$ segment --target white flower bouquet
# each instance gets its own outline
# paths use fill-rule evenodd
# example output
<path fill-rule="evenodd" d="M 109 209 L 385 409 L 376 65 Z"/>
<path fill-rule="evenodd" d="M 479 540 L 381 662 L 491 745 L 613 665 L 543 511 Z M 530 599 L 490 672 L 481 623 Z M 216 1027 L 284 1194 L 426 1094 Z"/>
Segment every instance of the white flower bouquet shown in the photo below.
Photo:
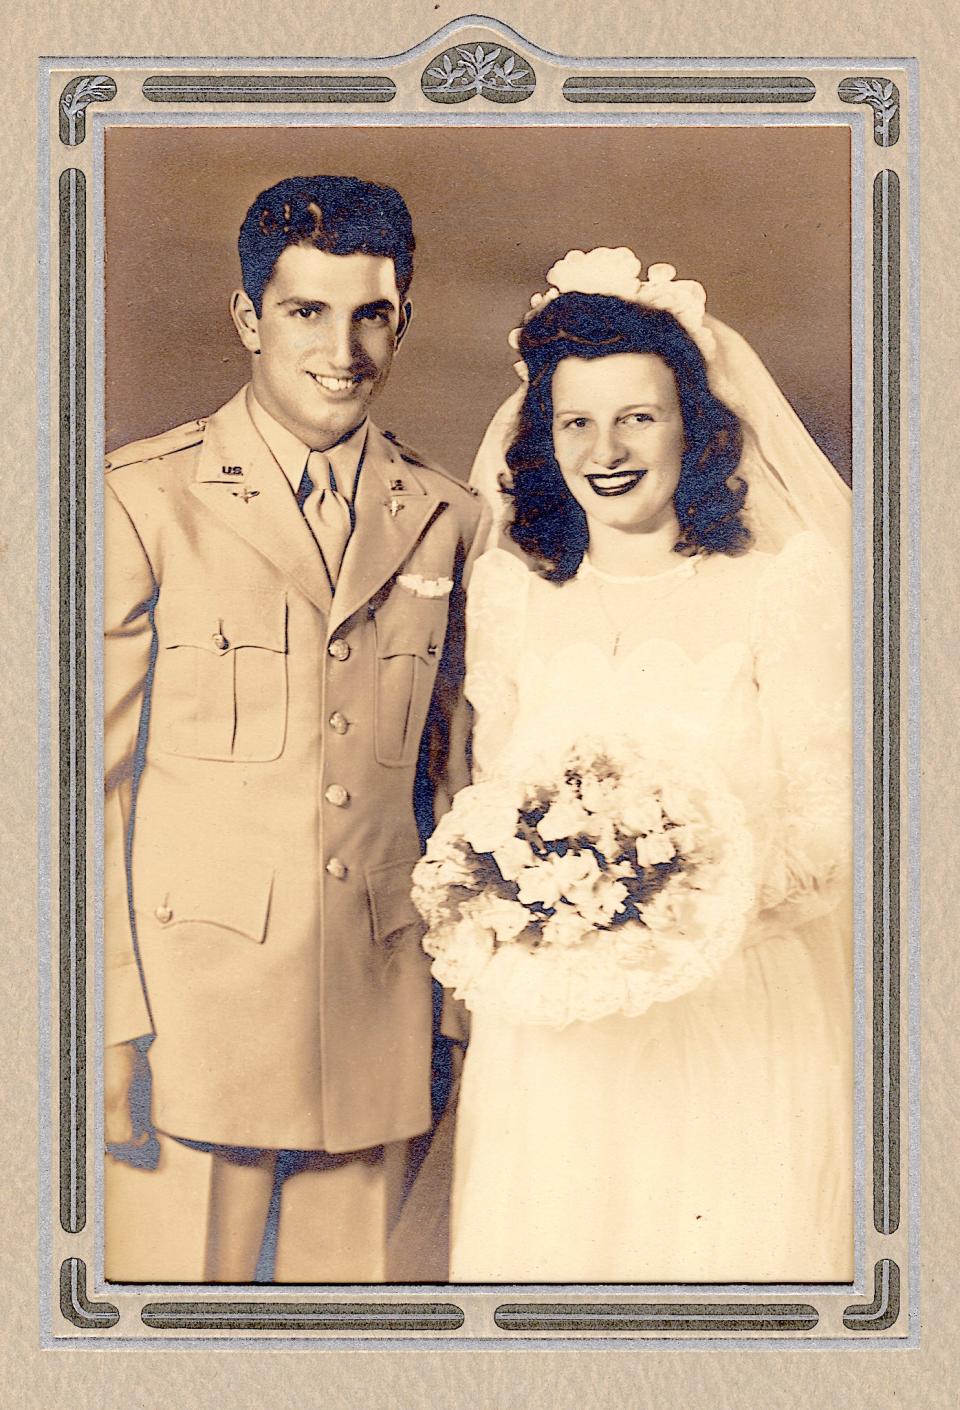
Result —
<path fill-rule="evenodd" d="M 584 744 L 545 781 L 509 783 L 500 778 L 461 789 L 413 872 L 413 900 L 428 924 L 423 946 L 433 958 L 432 973 L 474 1012 L 494 1012 L 514 1022 L 557 1025 L 618 1014 L 633 1015 L 688 992 L 717 972 L 741 940 L 753 897 L 753 848 L 740 804 L 707 768 L 668 764 L 627 743 Z"/>

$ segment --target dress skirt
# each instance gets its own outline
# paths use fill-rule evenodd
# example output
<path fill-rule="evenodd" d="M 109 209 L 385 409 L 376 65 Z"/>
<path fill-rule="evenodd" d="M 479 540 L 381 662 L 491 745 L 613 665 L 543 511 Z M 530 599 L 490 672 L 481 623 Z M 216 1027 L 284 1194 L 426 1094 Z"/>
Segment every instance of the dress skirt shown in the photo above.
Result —
<path fill-rule="evenodd" d="M 681 999 L 655 1005 L 640 1017 L 614 1016 L 559 1028 L 512 1024 L 485 1014 L 474 1015 L 462 1086 L 455 1147 L 450 1278 L 455 1282 L 606 1283 L 841 1282 L 853 1277 L 851 1002 L 848 927 L 829 921 L 746 944 L 716 977 Z"/>

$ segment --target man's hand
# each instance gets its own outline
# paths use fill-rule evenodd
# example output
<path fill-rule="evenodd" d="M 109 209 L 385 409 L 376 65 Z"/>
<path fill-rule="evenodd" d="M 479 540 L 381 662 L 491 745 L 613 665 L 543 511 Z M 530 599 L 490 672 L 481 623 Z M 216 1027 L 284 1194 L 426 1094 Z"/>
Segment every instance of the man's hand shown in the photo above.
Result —
<path fill-rule="evenodd" d="M 126 1144 L 132 1142 L 134 1138 L 130 1101 L 130 1090 L 140 1059 L 137 1048 L 129 1041 L 104 1047 L 104 1115 L 105 1139 L 108 1144 Z"/>

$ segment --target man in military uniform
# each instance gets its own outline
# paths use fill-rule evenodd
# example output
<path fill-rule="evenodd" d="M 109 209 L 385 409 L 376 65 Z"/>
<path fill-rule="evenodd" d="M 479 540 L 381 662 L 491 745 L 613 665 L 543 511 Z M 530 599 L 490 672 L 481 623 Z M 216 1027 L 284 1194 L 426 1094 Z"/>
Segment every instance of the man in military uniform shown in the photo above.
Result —
<path fill-rule="evenodd" d="M 251 382 L 214 415 L 110 455 L 105 490 L 106 858 L 105 1101 L 107 1141 L 131 1138 L 127 1094 L 141 1036 L 154 1034 L 149 1056 L 160 1158 L 153 1171 L 107 1160 L 106 1274 L 116 1280 L 248 1281 L 254 1274 L 278 1164 L 284 1162 L 274 1276 L 284 1282 L 383 1281 L 386 1233 L 396 1208 L 406 1141 L 430 1126 L 431 983 L 409 876 L 420 850 L 413 800 L 428 778 L 438 810 L 467 779 L 465 708 L 461 692 L 464 581 L 482 535 L 482 505 L 466 488 L 380 432 L 366 417 L 408 325 L 414 242 L 409 213 L 397 192 L 348 177 L 287 179 L 256 198 L 239 239 L 243 284 L 230 305 L 238 335 L 251 357 Z"/>

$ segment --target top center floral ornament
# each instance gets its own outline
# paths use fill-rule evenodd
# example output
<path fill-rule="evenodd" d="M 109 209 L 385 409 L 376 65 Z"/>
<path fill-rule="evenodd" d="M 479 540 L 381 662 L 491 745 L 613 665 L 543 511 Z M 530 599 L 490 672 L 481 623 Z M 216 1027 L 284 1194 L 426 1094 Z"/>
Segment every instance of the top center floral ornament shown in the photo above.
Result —
<path fill-rule="evenodd" d="M 535 74 L 528 62 L 503 45 L 460 45 L 451 47 L 430 61 L 421 78 L 421 87 L 426 97 L 435 102 L 447 104 L 458 103 L 480 96 L 496 103 L 518 103 L 531 96 L 536 84 Z"/>

